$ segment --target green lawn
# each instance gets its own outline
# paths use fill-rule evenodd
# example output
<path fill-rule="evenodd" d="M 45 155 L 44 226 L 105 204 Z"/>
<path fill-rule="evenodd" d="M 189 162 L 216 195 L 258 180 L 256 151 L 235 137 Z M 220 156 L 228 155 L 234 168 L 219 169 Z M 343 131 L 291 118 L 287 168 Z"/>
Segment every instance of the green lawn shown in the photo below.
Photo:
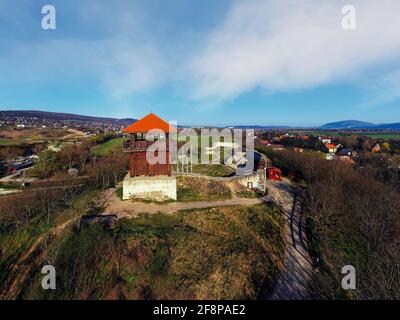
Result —
<path fill-rule="evenodd" d="M 196 173 L 208 176 L 217 177 L 225 177 L 230 176 L 235 174 L 235 169 L 232 168 L 221 164 L 196 164 L 198 165 L 193 165 L 193 173 Z"/>
<path fill-rule="evenodd" d="M 5 146 L 18 145 L 22 143 L 26 142 L 26 139 L 18 138 L 0 138 L 0 146 Z"/>
<path fill-rule="evenodd" d="M 112 149 L 118 146 L 121 146 L 123 141 L 129 140 L 129 138 L 127 137 L 122 137 L 118 138 L 112 139 L 100 145 L 93 148 L 92 152 L 97 156 L 103 156 L 110 152 Z"/>

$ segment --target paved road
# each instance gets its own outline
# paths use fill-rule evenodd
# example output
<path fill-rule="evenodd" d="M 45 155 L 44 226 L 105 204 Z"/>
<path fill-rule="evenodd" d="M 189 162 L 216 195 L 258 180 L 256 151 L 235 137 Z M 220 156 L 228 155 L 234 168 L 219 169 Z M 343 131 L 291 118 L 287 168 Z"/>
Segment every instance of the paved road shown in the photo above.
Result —
<path fill-rule="evenodd" d="M 284 232 L 284 236 L 286 247 L 284 261 L 284 269 L 274 288 L 267 298 L 274 300 L 299 300 L 310 299 L 309 290 L 308 286 L 313 270 L 311 259 L 308 253 L 307 246 L 307 241 L 303 226 L 304 222 L 301 213 L 301 204 L 293 193 L 293 189 L 288 181 L 275 182 L 268 180 L 267 185 L 270 198 L 278 205 L 282 208 L 286 218 L 286 222 Z"/>

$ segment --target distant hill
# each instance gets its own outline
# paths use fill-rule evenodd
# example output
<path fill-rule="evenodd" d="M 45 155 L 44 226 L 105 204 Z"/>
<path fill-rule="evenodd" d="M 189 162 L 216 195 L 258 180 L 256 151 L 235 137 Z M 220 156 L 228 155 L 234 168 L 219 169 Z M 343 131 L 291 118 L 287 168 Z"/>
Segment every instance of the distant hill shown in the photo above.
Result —
<path fill-rule="evenodd" d="M 344 121 L 334 122 L 325 124 L 320 128 L 325 129 L 352 129 L 367 128 L 372 127 L 375 125 L 372 123 L 355 120 L 346 120 Z"/>
<path fill-rule="evenodd" d="M 400 123 L 378 124 L 377 124 L 355 120 L 347 120 L 343 121 L 335 122 L 325 124 L 319 128 L 323 129 L 327 129 L 346 130 L 362 129 L 373 130 L 400 130 Z"/>
<path fill-rule="evenodd" d="M 290 126 L 268 125 L 264 126 L 260 125 L 240 125 L 236 126 L 227 126 L 226 128 L 232 127 L 238 129 L 256 129 L 254 130 L 261 129 L 288 129 L 292 128 Z"/>
<path fill-rule="evenodd" d="M 400 123 L 393 123 L 391 124 L 379 124 L 374 126 L 375 129 L 390 130 L 400 130 Z"/>
<path fill-rule="evenodd" d="M 128 125 L 138 120 L 137 119 L 127 118 L 122 119 L 103 117 L 98 117 L 81 115 L 65 113 L 52 112 L 31 110 L 8 110 L 4 111 L 0 111 L 0 119 L 8 117 L 33 118 L 55 120 L 69 120 L 87 122 L 93 122 L 104 123 L 117 124 Z"/>

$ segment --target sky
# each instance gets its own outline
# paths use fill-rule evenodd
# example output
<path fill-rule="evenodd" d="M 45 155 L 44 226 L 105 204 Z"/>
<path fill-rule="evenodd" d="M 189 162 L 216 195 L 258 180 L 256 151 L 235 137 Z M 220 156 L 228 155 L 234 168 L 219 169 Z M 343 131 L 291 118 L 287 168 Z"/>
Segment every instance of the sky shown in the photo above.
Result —
<path fill-rule="evenodd" d="M 329 122 L 352 119 L 381 123 L 400 122 L 400 0 L 217 0 L 122 0 L 118 1 L 92 0 L 0 0 L 0 110 L 40 110 L 122 118 L 140 118 L 151 112 L 182 125 L 270 125 L 315 126 Z M 53 5 L 56 10 L 56 30 L 42 29 L 43 5 Z M 355 10 L 355 29 L 343 28 L 342 21 L 350 16 L 342 10 L 344 5 L 351 5 Z"/>

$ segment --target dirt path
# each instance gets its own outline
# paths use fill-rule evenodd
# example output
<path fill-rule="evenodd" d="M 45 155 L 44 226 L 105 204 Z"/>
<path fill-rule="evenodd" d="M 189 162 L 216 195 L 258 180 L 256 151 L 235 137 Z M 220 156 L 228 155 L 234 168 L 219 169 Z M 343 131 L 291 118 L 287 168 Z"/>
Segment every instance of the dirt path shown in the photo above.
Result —
<path fill-rule="evenodd" d="M 279 300 L 295 300 L 310 299 L 308 284 L 313 271 L 310 257 L 307 250 L 306 239 L 303 228 L 303 221 L 302 221 L 300 204 L 293 192 L 293 189 L 288 181 L 283 181 L 279 182 L 267 181 L 267 187 L 269 192 L 269 196 L 275 203 L 281 207 L 287 219 L 287 223 L 285 224 L 284 235 L 286 246 L 284 262 L 284 269 L 281 275 L 272 291 L 266 299 Z"/>
<path fill-rule="evenodd" d="M 249 206 L 261 203 L 264 201 L 258 198 L 240 198 L 234 197 L 231 199 L 211 201 L 178 202 L 162 204 L 147 203 L 138 201 L 133 201 L 127 200 L 123 201 L 117 196 L 115 188 L 106 190 L 104 197 L 108 199 L 105 205 L 105 212 L 116 214 L 119 218 L 136 216 L 140 213 L 148 213 L 153 214 L 158 212 L 169 214 L 181 210 L 185 210 L 201 208 L 216 207 L 240 205 Z"/>

